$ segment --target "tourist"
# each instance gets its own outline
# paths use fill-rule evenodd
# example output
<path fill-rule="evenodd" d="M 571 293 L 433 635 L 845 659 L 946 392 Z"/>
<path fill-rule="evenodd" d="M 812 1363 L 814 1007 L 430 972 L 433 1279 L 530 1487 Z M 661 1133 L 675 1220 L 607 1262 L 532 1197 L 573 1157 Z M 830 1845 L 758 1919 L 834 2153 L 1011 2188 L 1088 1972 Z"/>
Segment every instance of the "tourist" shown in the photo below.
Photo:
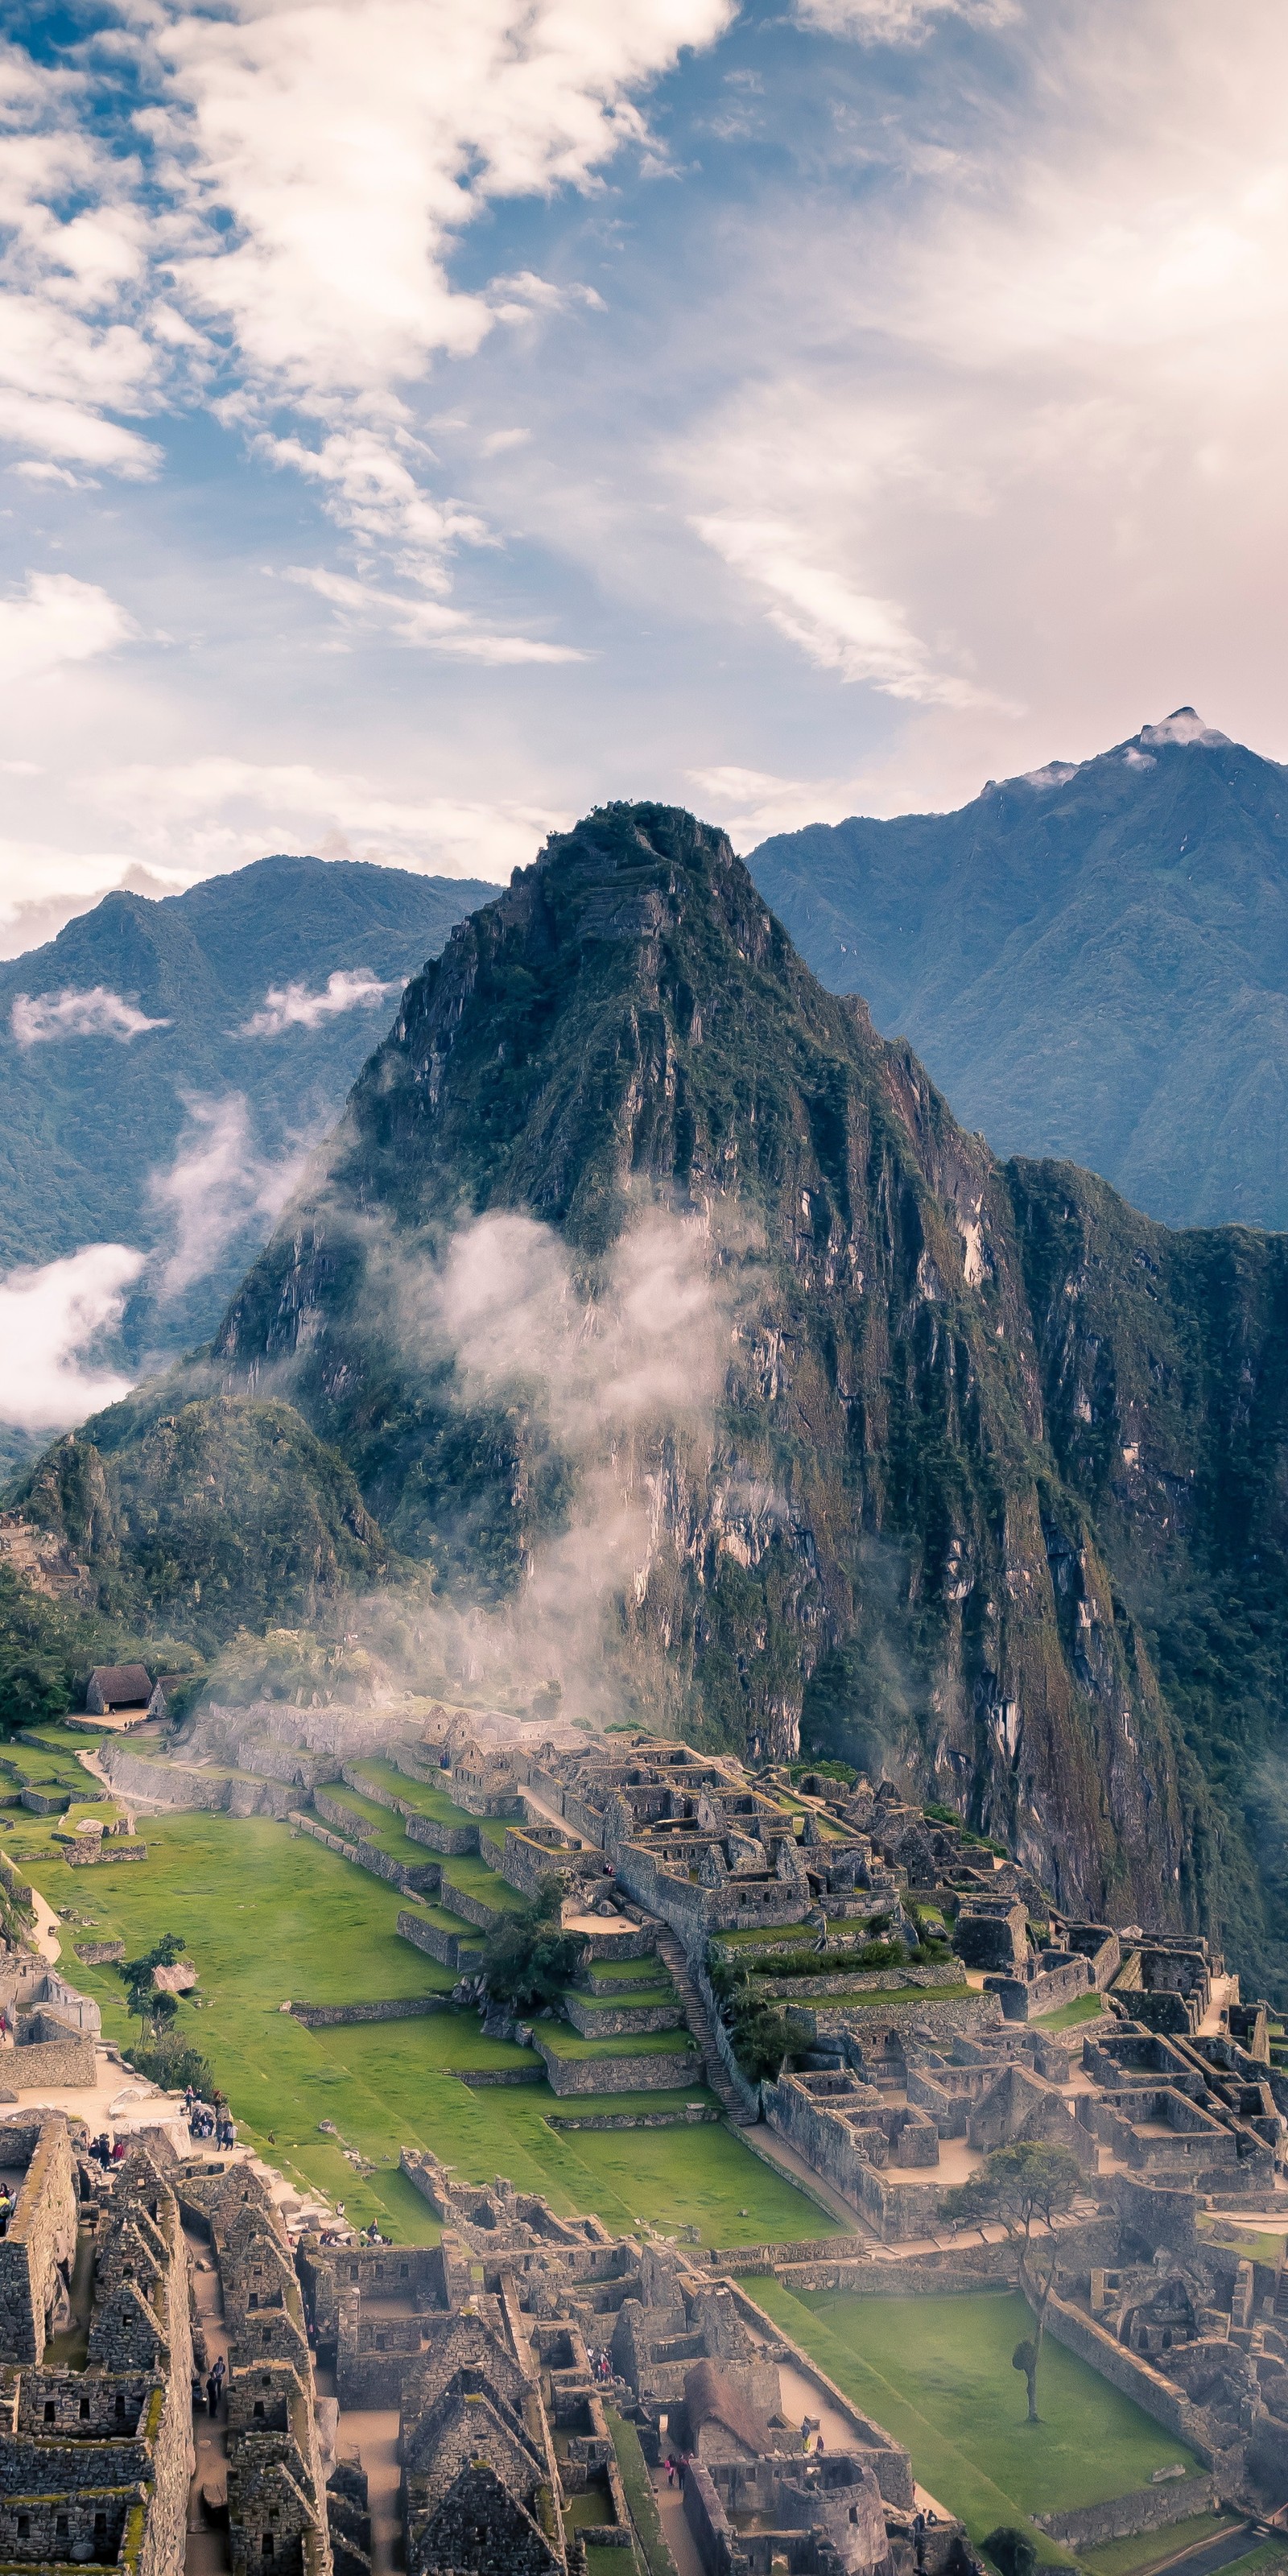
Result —
<path fill-rule="evenodd" d="M 674 2488 L 676 2468 L 676 2461 L 672 2455 L 668 2454 L 665 2464 L 668 2488 Z"/>
<path fill-rule="evenodd" d="M 219 2384 L 213 2370 L 208 2377 L 206 2385 L 206 2391 L 209 2417 L 213 2418 L 217 2415 L 219 2399 Z"/>

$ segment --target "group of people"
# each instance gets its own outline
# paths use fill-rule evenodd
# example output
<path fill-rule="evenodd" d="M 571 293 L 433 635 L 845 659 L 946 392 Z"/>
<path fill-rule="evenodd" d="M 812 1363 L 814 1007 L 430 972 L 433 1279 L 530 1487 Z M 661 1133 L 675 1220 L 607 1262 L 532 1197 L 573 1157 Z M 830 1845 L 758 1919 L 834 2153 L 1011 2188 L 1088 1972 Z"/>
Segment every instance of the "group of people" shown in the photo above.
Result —
<path fill-rule="evenodd" d="M 105 2131 L 90 2141 L 88 2156 L 106 2172 L 124 2160 L 126 2151 L 124 2139 L 118 2137 L 114 2143 Z"/>
<path fill-rule="evenodd" d="M 226 2358 L 221 2354 L 217 2358 L 206 2380 L 204 2395 L 209 2416 L 213 2418 L 217 2415 L 227 2376 Z M 200 2374 L 194 2370 L 192 2386 L 194 2411 L 200 2409 L 203 2395 Z"/>
<path fill-rule="evenodd" d="M 190 2137 L 198 2141 L 213 2141 L 219 2149 L 230 2149 L 236 2145 L 236 2131 L 224 2096 L 217 2092 L 213 2104 L 205 2103 L 190 2084 L 184 2091 Z"/>
<path fill-rule="evenodd" d="M 596 2380 L 601 2383 L 606 2383 L 612 2380 L 616 2374 L 607 2348 L 590 2349 L 588 2356 Z"/>
<path fill-rule="evenodd" d="M 679 2489 L 683 2492 L 689 2461 L 689 2455 L 683 2452 L 676 2454 L 668 2453 L 664 2463 L 669 2488 L 673 2488 L 678 2484 Z"/>

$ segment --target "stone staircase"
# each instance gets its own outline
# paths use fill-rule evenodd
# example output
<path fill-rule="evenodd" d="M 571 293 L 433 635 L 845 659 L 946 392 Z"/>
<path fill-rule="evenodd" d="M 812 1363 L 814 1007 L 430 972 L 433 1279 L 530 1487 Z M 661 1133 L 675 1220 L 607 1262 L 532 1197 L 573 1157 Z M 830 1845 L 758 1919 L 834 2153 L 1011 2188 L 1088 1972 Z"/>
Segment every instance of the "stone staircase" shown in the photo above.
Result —
<path fill-rule="evenodd" d="M 693 1976 L 679 1937 L 666 1925 L 658 1923 L 656 1948 L 669 1972 L 680 1999 L 685 2021 L 701 2052 L 706 2080 L 732 2121 L 741 2126 L 752 2126 L 760 2114 L 750 2086 L 741 2091 L 725 2066 L 714 2035 L 711 2016 Z"/>

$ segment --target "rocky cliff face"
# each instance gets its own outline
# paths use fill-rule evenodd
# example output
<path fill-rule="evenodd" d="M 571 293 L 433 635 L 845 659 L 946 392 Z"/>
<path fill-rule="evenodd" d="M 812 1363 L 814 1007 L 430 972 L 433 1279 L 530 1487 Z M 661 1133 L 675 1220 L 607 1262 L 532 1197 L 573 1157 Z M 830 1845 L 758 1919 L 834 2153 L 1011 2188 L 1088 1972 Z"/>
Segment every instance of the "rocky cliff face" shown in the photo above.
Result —
<path fill-rule="evenodd" d="M 548 847 L 411 985 L 328 1150 L 226 1315 L 212 1356 L 229 1404 L 303 1413 L 334 1479 L 340 1454 L 378 1531 L 361 1544 L 432 1562 L 444 1597 L 523 1601 L 574 1536 L 605 1687 L 625 1712 L 780 1756 L 803 1743 L 900 1774 L 1012 1843 L 1066 1907 L 1119 1921 L 1206 1922 L 1258 1976 L 1282 1956 L 1283 1872 L 1273 1823 L 1284 1740 L 1284 1242 L 1239 1232 L 1171 1237 L 1072 1166 L 1000 1163 L 959 1126 L 911 1053 L 876 1037 L 862 1003 L 821 989 L 720 835 L 672 808 L 609 807 Z M 692 1400 L 627 1406 L 591 1372 L 580 1417 L 546 1400 L 527 1286 L 493 1294 L 491 1374 L 444 1327 L 441 1283 L 460 1253 L 512 1222 L 526 1247 L 557 1247 L 564 1335 L 593 1354 L 623 1303 L 623 1262 L 662 1210 L 703 1271 L 691 1338 Z M 127 1491 L 149 1401 L 136 1398 L 136 1429 L 114 1431 L 116 1489 Z M 610 1558 L 610 1505 L 635 1507 L 628 1560 Z"/>
<path fill-rule="evenodd" d="M 825 994 L 800 962 L 722 837 L 665 808 L 630 808 L 595 815 L 454 935 L 443 958 L 410 987 L 393 1033 L 354 1093 L 326 1172 L 252 1273 L 224 1324 L 217 1350 L 234 1383 L 286 1367 L 293 1399 L 353 1463 L 366 1500 L 398 1545 L 503 1581 L 566 1504 L 549 1454 L 522 1409 L 488 1415 L 427 1384 L 372 1313 L 370 1222 L 431 1257 L 450 1228 L 486 1209 L 521 1208 L 562 1232 L 587 1287 L 645 1194 L 701 1221 L 734 1299 L 727 1369 L 708 1431 L 637 1440 L 618 1462 L 625 1487 L 649 1494 L 652 1545 L 619 1611 L 622 1660 L 677 1724 L 782 1755 L 807 1734 L 907 1771 L 1009 1836 L 1070 1904 L 1182 1916 L 1196 1901 L 1172 1730 L 1143 1641 L 1115 1593 L 1087 1508 L 1045 1443 L 1043 1373 L 1007 1175 L 953 1121 L 914 1059 L 876 1039 L 862 1005 Z"/>

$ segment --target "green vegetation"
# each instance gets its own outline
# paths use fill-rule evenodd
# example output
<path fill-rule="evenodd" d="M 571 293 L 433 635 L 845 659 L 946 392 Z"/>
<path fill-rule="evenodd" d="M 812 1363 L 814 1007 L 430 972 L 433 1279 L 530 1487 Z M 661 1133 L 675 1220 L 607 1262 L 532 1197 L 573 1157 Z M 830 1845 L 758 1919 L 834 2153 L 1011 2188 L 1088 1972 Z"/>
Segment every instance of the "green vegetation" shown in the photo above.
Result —
<path fill-rule="evenodd" d="M 627 2504 L 650 2576 L 676 2576 L 674 2560 L 663 2536 L 659 2513 L 635 2428 L 613 2410 L 605 2408 L 605 2415 L 613 2441 Z"/>
<path fill-rule="evenodd" d="M 1064 2148 L 1043 2142 L 1016 2142 L 993 2151 L 967 2181 L 944 2195 L 940 2213 L 951 2222 L 977 2224 L 1001 2216 L 1011 2233 L 1018 2231 L 1017 2250 L 1021 2277 L 1032 2312 L 1030 2326 L 1012 2354 L 1012 2367 L 1025 2375 L 1029 2423 L 1038 2424 L 1037 2381 L 1043 2346 L 1046 2316 L 1057 2270 L 1054 2218 L 1068 2209 L 1080 2186 L 1081 2174 L 1075 2157 Z M 1035 2225 L 1042 2225 L 1044 2261 L 1032 2234 Z"/>
<path fill-rule="evenodd" d="M 274 1161 L 338 1110 L 366 1054 L 393 1014 L 393 996 L 373 1009 L 323 1015 L 313 1029 L 296 1026 L 247 1044 L 238 1031 L 273 986 L 297 980 L 321 990 L 332 971 L 365 967 L 381 982 L 404 979 L 440 948 L 452 925 L 493 890 L 485 885 L 360 863 L 273 856 L 158 901 L 117 891 L 71 922 L 50 945 L 0 963 L 0 1024 L 4 1064 L 5 1152 L 0 1171 L 0 1266 L 48 1261 L 97 1240 L 125 1241 L 148 1249 L 167 1240 L 164 1209 L 149 1195 L 148 1177 L 171 1163 L 189 1119 L 189 1097 L 241 1095 L 250 1105 L 252 1151 Z M 9 1038 L 13 997 L 100 986 L 127 994 L 156 1022 L 126 1048 L 108 1036 L 22 1049 Z M 185 1350 L 208 1337 L 261 1237 L 253 1217 L 191 1292 L 163 1304 L 145 1296 L 130 1320 L 130 1351 Z"/>
<path fill-rule="evenodd" d="M 1150 2571 L 1179 2554 L 1233 2526 L 1231 2517 L 1208 2513 L 1194 2515 L 1155 2531 L 1133 2535 L 1079 2552 L 1080 2562 L 1090 2576 L 1150 2576 Z"/>
<path fill-rule="evenodd" d="M 373 2218 L 403 2241 L 433 2241 L 439 2232 L 428 2208 L 396 2168 L 401 2145 L 428 2146 L 471 2181 L 506 2172 L 520 2189 L 541 2192 L 562 2213 L 595 2212 L 616 2232 L 633 2231 L 665 2211 L 669 2225 L 697 2225 L 704 2243 L 735 2245 L 827 2235 L 832 2223 L 780 2176 L 761 2165 L 724 2124 L 605 2132 L 553 2130 L 545 2115 L 563 2108 L 630 2114 L 711 2102 L 698 2061 L 684 2091 L 560 2106 L 545 2083 L 473 2091 L 459 2081 L 459 2070 L 539 2066 L 531 2052 L 482 2036 L 476 2015 L 452 2011 L 407 2021 L 309 2029 L 279 2009 L 285 2000 L 334 2003 L 449 1992 L 454 1978 L 395 1933 L 401 1893 L 281 1823 L 204 1814 L 176 1814 L 147 1820 L 148 1862 L 122 1869 L 71 1870 L 36 1818 L 24 1819 L 22 1864 L 53 1905 L 74 1912 L 63 1938 L 121 1937 L 133 1958 L 179 1921 L 200 1976 L 200 2006 L 181 2001 L 174 2027 L 179 2043 L 196 2045 L 229 2100 L 241 2133 L 298 2181 L 343 2199 L 357 2224 Z M 107 2035 L 128 2046 L 132 2033 L 118 1971 L 75 1964 L 76 1981 L 100 2002 Z M 347 2147 L 372 2171 L 348 2163 Z"/>
<path fill-rule="evenodd" d="M 529 2012 L 555 2004 L 577 1969 L 584 1947 L 583 1939 L 560 1930 L 561 1880 L 553 1876 L 544 1880 L 536 1897 L 521 1910 L 502 1920 L 488 1936 L 483 1953 L 483 1970 L 490 1997 L 516 2011 Z"/>
<path fill-rule="evenodd" d="M 1031 2527 L 1031 2515 L 1102 2502 L 1150 2482 L 1155 2469 L 1179 2462 L 1197 2472 L 1194 2456 L 1064 2347 L 1050 2342 L 1044 2354 L 1045 2420 L 1030 2425 L 1017 2405 L 1011 2354 L 1032 2323 L 1022 2295 L 1004 2292 L 897 2300 L 848 2293 L 795 2295 L 771 2279 L 747 2282 L 751 2294 L 843 2389 L 910 2449 L 920 2483 L 963 2520 L 976 2542 L 1001 2523 Z M 1066 2560 L 1068 2554 L 1033 2529 L 1040 2558 Z"/>
<path fill-rule="evenodd" d="M 1091 1991 L 1046 2014 L 1034 2017 L 1034 2027 L 1057 2030 L 1075 2027 L 1083 2022 L 1098 2018 L 1103 2014 L 1105 2008 L 1101 1994 Z"/>
<path fill-rule="evenodd" d="M 678 2023 L 671 2029 L 619 2037 L 585 2038 L 560 2021 L 541 2024 L 541 2037 L 556 2056 L 569 2059 L 595 2059 L 612 2056 L 628 2056 L 690 2052 L 697 2058 L 696 2046 L 687 2030 Z M 616 2102 L 608 2101 L 605 2107 L 613 2109 Z"/>

